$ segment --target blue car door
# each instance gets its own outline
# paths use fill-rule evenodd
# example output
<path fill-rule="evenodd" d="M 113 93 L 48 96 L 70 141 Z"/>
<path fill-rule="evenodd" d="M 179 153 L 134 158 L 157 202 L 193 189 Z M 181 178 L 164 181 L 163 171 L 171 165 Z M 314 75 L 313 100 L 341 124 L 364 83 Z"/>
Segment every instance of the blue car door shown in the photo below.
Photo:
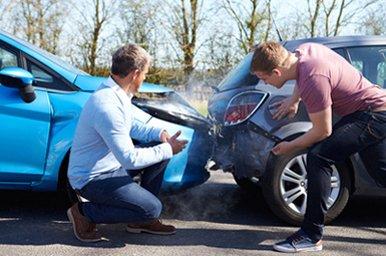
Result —
<path fill-rule="evenodd" d="M 40 180 L 44 172 L 50 128 L 51 109 L 48 95 L 45 89 L 36 89 L 36 100 L 31 103 L 26 103 L 20 98 L 18 90 L 0 85 L 0 188 L 17 188 L 18 185 L 25 186 L 34 181 Z M 7 66 L 20 66 L 20 56 L 17 50 L 10 48 L 5 45 L 0 44 L 0 69 Z"/>

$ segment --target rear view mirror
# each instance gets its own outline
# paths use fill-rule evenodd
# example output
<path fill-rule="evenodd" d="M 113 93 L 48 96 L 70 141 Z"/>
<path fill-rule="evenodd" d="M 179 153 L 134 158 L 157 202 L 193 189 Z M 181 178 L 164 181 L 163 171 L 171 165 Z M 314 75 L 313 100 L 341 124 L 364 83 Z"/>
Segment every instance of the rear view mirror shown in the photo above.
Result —
<path fill-rule="evenodd" d="M 7 87 L 19 89 L 20 95 L 23 101 L 27 103 L 33 102 L 36 97 L 33 86 L 32 86 L 34 79 L 33 75 L 29 72 L 21 68 L 17 67 L 6 67 L 0 70 L 0 84 Z"/>

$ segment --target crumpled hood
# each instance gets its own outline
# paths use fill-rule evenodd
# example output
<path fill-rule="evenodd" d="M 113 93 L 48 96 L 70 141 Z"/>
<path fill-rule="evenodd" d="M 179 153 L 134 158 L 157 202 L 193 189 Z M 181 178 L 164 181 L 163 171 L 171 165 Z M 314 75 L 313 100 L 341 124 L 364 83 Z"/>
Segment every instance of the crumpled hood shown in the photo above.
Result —
<path fill-rule="evenodd" d="M 103 81 L 107 79 L 106 77 L 101 77 L 86 75 L 78 75 L 74 81 L 74 85 L 78 87 L 83 91 L 92 92 L 96 90 L 100 85 Z M 159 93 L 168 92 L 172 91 L 172 90 L 166 87 L 159 85 L 144 82 L 140 88 L 139 92 L 150 92 Z"/>

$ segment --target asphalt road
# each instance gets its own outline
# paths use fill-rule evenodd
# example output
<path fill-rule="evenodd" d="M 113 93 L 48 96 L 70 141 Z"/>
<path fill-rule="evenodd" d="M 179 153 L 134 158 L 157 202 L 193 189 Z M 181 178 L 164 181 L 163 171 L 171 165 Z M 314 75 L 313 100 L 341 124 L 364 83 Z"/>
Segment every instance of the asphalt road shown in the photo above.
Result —
<path fill-rule="evenodd" d="M 297 227 L 290 227 L 273 216 L 259 193 L 251 195 L 239 189 L 229 174 L 214 173 L 207 183 L 179 194 L 162 196 L 164 207 L 163 217 L 165 222 L 175 225 L 179 230 L 174 236 L 136 235 L 125 233 L 123 224 L 111 225 L 100 225 L 99 229 L 109 241 L 93 244 L 86 244 L 79 242 L 73 237 L 72 228 L 65 214 L 66 207 L 57 194 L 7 191 L 0 191 L 0 255 L 12 256 L 23 255 L 94 255 L 174 255 L 285 255 L 270 250 L 273 243 L 295 231 Z M 324 250 L 313 255 L 375 255 L 386 255 L 386 199 L 374 198 L 357 198 L 351 202 L 339 218 L 326 228 L 326 234 L 324 240 Z"/>

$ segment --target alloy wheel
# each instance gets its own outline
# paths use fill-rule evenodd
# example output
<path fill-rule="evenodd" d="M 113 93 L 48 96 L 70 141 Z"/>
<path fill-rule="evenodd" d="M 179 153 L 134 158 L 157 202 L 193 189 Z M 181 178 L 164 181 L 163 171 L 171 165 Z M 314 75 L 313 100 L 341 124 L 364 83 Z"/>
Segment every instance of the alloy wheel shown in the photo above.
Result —
<path fill-rule="evenodd" d="M 308 180 L 307 182 L 306 158 L 307 154 L 302 154 L 297 156 L 296 156 L 289 161 L 282 172 L 280 179 L 280 193 L 282 198 L 286 205 L 298 214 L 304 215 L 306 210 L 307 194 L 307 190 Z M 332 167 L 333 172 L 331 178 L 331 193 L 328 200 L 327 207 L 329 208 L 335 203 L 339 196 L 341 179 L 337 169 L 334 164 Z"/>

